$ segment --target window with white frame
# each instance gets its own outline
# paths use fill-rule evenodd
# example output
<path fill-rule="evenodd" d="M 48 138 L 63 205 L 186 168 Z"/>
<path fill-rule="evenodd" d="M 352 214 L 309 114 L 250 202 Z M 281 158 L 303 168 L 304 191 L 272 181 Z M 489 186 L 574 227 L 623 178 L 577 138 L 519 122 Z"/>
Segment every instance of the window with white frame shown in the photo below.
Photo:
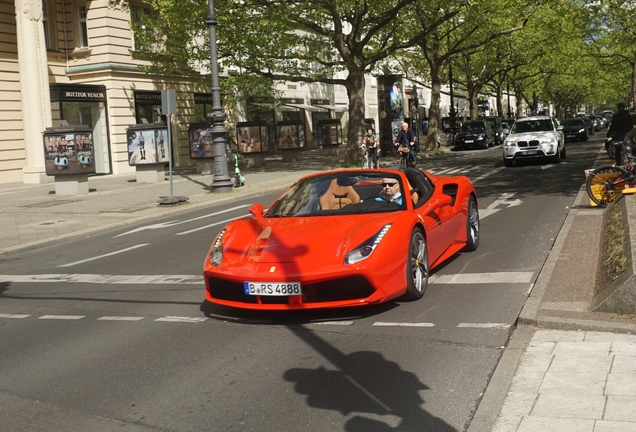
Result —
<path fill-rule="evenodd" d="M 78 16 L 77 14 L 78 24 L 78 35 L 79 37 L 78 42 L 80 48 L 85 48 L 89 46 L 87 24 L 87 10 L 86 6 L 78 6 L 77 10 Z"/>
<path fill-rule="evenodd" d="M 144 21 L 144 16 L 150 16 L 151 12 L 151 8 L 148 6 L 137 4 L 131 4 L 130 7 L 132 36 L 131 35 L 132 49 L 133 51 L 137 50 L 141 50 L 143 48 L 140 41 L 135 39 L 135 29 L 138 33 L 139 31 L 146 32 L 147 30 Z M 154 45 L 150 45 L 150 50 L 154 52 Z"/>

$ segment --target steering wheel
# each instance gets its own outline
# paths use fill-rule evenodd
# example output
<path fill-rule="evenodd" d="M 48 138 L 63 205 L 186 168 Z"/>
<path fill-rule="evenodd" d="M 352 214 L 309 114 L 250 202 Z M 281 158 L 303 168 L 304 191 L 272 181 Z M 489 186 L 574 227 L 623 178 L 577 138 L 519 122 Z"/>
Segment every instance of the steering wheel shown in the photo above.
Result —
<path fill-rule="evenodd" d="M 387 203 L 391 203 L 391 201 L 387 198 L 385 196 L 379 195 L 372 195 L 374 196 L 367 197 L 365 200 L 365 202 L 372 200 L 375 200 L 375 198 L 379 198 Z"/>

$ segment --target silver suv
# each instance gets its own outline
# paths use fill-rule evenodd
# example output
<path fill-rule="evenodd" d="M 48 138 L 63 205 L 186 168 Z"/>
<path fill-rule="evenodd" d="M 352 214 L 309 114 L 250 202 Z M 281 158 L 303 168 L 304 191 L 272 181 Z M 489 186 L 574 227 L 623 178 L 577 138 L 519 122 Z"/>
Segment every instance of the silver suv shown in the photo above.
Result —
<path fill-rule="evenodd" d="M 503 159 L 505 167 L 511 167 L 515 161 L 527 159 L 548 158 L 557 163 L 566 158 L 566 152 L 564 136 L 562 132 L 563 128 L 555 119 L 549 116 L 532 116 L 518 119 L 514 124 L 509 134 L 505 139 L 503 147 Z"/>

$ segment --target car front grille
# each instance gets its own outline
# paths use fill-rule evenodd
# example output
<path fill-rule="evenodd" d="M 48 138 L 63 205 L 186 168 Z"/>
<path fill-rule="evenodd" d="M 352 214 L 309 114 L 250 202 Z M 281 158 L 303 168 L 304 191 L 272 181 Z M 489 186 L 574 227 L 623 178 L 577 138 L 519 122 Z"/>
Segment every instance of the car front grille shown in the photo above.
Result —
<path fill-rule="evenodd" d="M 358 276 L 352 276 L 318 283 L 302 285 L 302 303 L 315 303 L 363 299 L 372 295 L 375 291 L 371 285 L 364 277 Z M 247 295 L 244 293 L 243 284 L 224 280 L 217 278 L 210 278 L 209 283 L 211 296 L 220 300 L 232 301 L 253 304 L 258 304 L 260 299 L 260 304 L 289 304 L 289 297 L 285 296 L 257 296 Z"/>
<path fill-rule="evenodd" d="M 520 147 L 531 148 L 537 148 L 539 145 L 539 141 L 537 140 L 531 140 L 529 141 L 520 141 L 516 144 Z"/>

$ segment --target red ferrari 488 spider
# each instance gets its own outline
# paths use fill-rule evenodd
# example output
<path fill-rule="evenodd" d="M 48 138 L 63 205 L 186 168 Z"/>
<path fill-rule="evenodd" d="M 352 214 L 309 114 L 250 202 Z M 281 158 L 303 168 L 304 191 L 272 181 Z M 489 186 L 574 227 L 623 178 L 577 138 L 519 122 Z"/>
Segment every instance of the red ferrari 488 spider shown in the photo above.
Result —
<path fill-rule="evenodd" d="M 250 207 L 251 215 L 231 222 L 216 236 L 205 262 L 204 273 L 207 300 L 216 304 L 251 309 L 283 310 L 354 306 L 381 303 L 401 296 L 410 301 L 422 297 L 427 286 L 429 271 L 462 249 L 468 251 L 476 250 L 479 243 L 479 218 L 476 193 L 470 180 L 463 176 L 437 176 L 409 167 L 405 173 L 392 170 L 345 170 L 325 172 L 303 177 L 290 187 L 265 211 L 260 203 Z"/>

